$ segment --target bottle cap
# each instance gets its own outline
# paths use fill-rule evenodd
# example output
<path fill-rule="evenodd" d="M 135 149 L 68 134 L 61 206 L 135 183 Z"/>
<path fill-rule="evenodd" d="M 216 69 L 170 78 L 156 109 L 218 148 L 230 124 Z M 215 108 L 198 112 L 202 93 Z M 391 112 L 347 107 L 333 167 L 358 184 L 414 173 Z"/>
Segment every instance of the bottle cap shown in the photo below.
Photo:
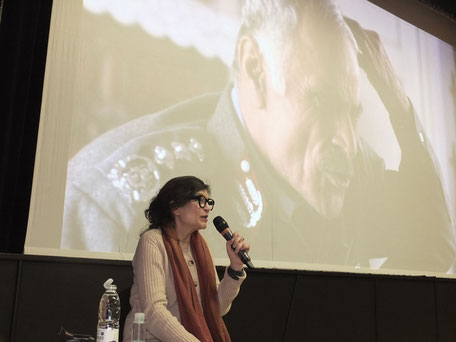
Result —
<path fill-rule="evenodd" d="M 137 312 L 139 313 L 135 313 L 134 319 L 134 323 L 144 323 L 145 321 L 145 314 L 143 313 Z"/>
<path fill-rule="evenodd" d="M 113 283 L 113 279 L 112 278 L 108 278 L 110 279 L 107 279 L 103 285 L 106 290 L 116 290 L 117 288 L 117 286 L 113 284 L 111 283 Z"/>

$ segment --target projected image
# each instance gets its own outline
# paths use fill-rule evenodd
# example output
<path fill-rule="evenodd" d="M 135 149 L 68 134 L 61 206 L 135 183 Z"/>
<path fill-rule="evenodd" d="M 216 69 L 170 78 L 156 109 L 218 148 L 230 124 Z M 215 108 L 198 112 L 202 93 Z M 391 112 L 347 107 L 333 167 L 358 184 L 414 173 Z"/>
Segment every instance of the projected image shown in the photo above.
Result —
<path fill-rule="evenodd" d="M 92 131 L 72 132 L 74 153 L 68 164 L 61 248 L 126 254 L 134 252 L 140 233 L 148 226 L 143 214 L 154 194 L 171 177 L 193 174 L 211 185 L 215 206 L 211 215 L 224 217 L 234 231 L 238 231 L 253 245 L 250 254 L 257 267 L 375 269 L 456 273 L 456 238 L 454 220 L 454 167 L 451 163 L 455 134 L 455 60 L 453 48 L 365 1 L 191 1 L 140 1 L 127 15 L 118 6 L 104 1 L 88 0 L 84 2 L 84 14 L 95 20 L 99 15 L 125 33 L 126 40 L 133 35 L 140 35 L 147 46 L 141 55 L 116 57 L 115 53 L 99 61 L 100 93 L 118 83 L 150 85 L 142 89 L 122 87 L 122 95 L 105 97 L 103 113 L 97 113 L 93 104 L 104 100 L 87 93 L 86 115 L 73 119 L 73 127 L 92 127 Z M 225 256 L 223 241 L 216 230 L 209 226 L 203 233 L 216 260 Z M 133 80 L 126 70 L 138 68 Z M 135 98 L 144 105 L 134 107 Z M 122 73 L 117 73 L 117 65 L 122 65 Z"/>

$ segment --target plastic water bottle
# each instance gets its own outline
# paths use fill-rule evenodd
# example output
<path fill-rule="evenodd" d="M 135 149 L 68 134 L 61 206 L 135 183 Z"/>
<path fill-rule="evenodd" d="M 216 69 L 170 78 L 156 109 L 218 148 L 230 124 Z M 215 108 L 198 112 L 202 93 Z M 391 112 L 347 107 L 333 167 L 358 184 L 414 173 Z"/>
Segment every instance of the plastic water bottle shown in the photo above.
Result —
<path fill-rule="evenodd" d="M 145 342 L 146 340 L 146 333 L 145 318 L 145 314 L 143 313 L 135 313 L 132 332 L 132 337 L 131 342 Z"/>
<path fill-rule="evenodd" d="M 98 314 L 97 337 L 96 342 L 119 342 L 120 311 L 120 300 L 117 291 L 116 285 L 112 285 L 113 281 L 111 278 L 104 283 L 105 291 L 100 301 Z"/>

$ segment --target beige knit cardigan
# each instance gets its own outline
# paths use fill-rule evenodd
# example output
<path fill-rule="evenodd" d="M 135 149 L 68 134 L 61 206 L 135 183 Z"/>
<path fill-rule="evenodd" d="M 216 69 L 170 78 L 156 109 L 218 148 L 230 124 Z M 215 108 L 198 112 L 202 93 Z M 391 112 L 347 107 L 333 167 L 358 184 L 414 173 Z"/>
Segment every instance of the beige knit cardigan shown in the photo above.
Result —
<path fill-rule="evenodd" d="M 180 317 L 172 271 L 163 241 L 161 229 L 153 229 L 144 233 L 140 239 L 133 260 L 133 270 L 134 276 L 130 299 L 131 310 L 127 316 L 124 328 L 123 341 L 130 342 L 133 320 L 136 312 L 144 312 L 146 319 L 147 341 L 178 342 L 198 342 L 197 338 L 187 331 L 180 322 Z M 221 282 L 216 275 L 217 290 L 221 316 L 225 315 L 229 311 L 233 299 L 237 296 L 240 287 L 246 276 L 236 280 L 232 279 L 226 271 Z"/>

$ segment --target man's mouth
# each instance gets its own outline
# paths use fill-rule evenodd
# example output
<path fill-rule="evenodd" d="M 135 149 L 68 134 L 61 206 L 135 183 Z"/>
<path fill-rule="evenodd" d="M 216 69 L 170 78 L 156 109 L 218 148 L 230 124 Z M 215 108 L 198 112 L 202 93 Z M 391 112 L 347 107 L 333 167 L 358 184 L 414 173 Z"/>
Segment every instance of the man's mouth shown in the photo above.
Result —
<path fill-rule="evenodd" d="M 343 173 L 331 171 L 325 171 L 324 173 L 326 177 L 333 186 L 337 188 L 342 190 L 346 190 L 349 187 L 351 179 L 350 175 Z"/>
<path fill-rule="evenodd" d="M 350 185 L 351 180 L 354 175 L 354 171 L 353 166 L 349 160 L 338 154 L 333 154 L 331 159 L 328 157 L 323 159 L 320 165 L 320 170 L 326 177 L 331 185 L 338 189 L 342 190 L 346 190 Z"/>

